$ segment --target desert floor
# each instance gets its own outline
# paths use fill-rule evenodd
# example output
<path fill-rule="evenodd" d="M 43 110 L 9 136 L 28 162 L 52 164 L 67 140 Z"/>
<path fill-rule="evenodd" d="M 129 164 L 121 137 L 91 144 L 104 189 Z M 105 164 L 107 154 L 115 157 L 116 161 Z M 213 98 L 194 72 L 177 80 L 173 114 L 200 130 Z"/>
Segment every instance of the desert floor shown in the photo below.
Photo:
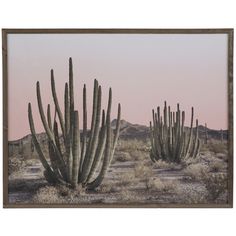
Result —
<path fill-rule="evenodd" d="M 169 163 L 160 160 L 153 164 L 149 157 L 149 143 L 132 139 L 128 140 L 120 140 L 115 153 L 113 161 L 101 186 L 95 191 L 86 191 L 79 189 L 75 190 L 61 186 L 50 186 L 43 177 L 43 167 L 38 159 L 32 159 L 24 160 L 24 156 L 13 156 L 9 162 L 9 203 L 20 204 L 84 204 L 174 204 L 172 203 L 184 204 L 227 203 L 228 194 L 227 191 L 227 175 L 228 157 L 226 144 L 221 143 L 213 140 L 202 146 L 200 156 L 194 159 L 183 160 L 181 164 Z"/>

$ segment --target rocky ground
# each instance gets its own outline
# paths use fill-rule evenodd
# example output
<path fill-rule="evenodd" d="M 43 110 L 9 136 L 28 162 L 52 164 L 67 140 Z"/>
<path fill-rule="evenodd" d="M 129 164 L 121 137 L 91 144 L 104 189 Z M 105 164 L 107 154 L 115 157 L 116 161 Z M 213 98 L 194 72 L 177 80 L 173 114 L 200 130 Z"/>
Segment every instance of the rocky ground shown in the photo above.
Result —
<path fill-rule="evenodd" d="M 213 143 L 203 146 L 200 156 L 195 159 L 185 160 L 180 164 L 167 163 L 163 161 L 152 163 L 149 157 L 149 146 L 147 142 L 131 139 L 127 141 L 120 140 L 113 161 L 103 183 L 96 191 L 85 192 L 78 189 L 74 190 L 61 186 L 50 186 L 44 179 L 42 165 L 38 159 L 19 160 L 19 156 L 12 157 L 11 164 L 15 168 L 11 168 L 11 173 L 9 176 L 9 203 L 18 204 L 59 204 L 125 204 L 168 204 L 175 203 L 182 204 L 227 203 L 227 164 L 228 162 L 226 145 L 217 143 Z M 16 169 L 16 161 L 20 167 Z"/>

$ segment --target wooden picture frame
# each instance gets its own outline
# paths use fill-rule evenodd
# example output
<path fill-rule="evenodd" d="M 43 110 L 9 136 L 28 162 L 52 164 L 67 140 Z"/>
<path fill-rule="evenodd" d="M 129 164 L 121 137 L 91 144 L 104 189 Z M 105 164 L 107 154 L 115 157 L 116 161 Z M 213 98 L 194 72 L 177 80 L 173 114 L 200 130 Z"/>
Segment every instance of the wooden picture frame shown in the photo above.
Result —
<path fill-rule="evenodd" d="M 233 208 L 233 29 L 2 29 L 2 44 L 3 66 L 3 207 L 8 208 L 55 208 L 88 207 L 105 208 L 109 207 L 120 208 L 126 207 L 131 208 L 144 208 L 148 207 L 157 208 Z M 227 66 L 227 106 L 228 110 L 227 121 L 228 125 L 227 132 L 227 140 L 226 144 L 227 148 L 227 162 L 226 166 L 227 184 L 227 196 L 225 200 L 218 203 L 206 202 L 202 203 L 184 202 L 176 202 L 172 203 L 168 201 L 164 203 L 146 200 L 145 202 L 133 201 L 119 201 L 110 203 L 99 201 L 77 204 L 79 203 L 53 203 L 17 202 L 9 202 L 9 195 L 10 194 L 9 187 L 9 115 L 9 95 L 11 92 L 8 81 L 9 77 L 9 59 L 8 55 L 10 50 L 8 40 L 9 35 L 22 35 L 52 35 L 60 37 L 60 35 L 81 35 L 85 34 L 92 35 L 138 35 L 151 35 L 170 35 L 174 37 L 177 35 L 225 35 L 227 38 L 227 56 L 226 60 Z M 162 108 L 162 98 L 160 104 L 156 104 L 156 106 L 160 105 Z M 152 119 L 151 112 L 147 115 Z M 35 107 L 34 114 L 38 112 Z M 19 184 L 18 188 L 24 187 Z M 113 105 L 113 110 L 117 109 Z M 185 124 L 188 126 L 189 123 Z"/>

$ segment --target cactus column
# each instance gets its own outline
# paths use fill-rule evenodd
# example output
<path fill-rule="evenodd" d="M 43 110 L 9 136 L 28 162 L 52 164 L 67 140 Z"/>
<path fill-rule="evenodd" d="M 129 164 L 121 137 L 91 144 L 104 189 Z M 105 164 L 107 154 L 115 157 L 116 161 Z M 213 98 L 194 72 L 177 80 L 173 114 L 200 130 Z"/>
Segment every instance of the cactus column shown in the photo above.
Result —
<path fill-rule="evenodd" d="M 76 188 L 79 183 L 85 188 L 90 189 L 94 189 L 101 184 L 106 172 L 113 157 L 119 135 L 121 112 L 121 107 L 119 103 L 118 110 L 116 127 L 114 133 L 111 127 L 111 117 L 112 91 L 110 87 L 107 112 L 101 109 L 102 90 L 97 80 L 94 80 L 93 105 L 93 110 L 91 122 L 91 129 L 88 136 L 87 131 L 87 118 L 86 85 L 84 85 L 83 92 L 83 123 L 82 140 L 80 140 L 79 117 L 79 113 L 74 108 L 74 100 L 73 69 L 72 60 L 70 57 L 69 62 L 69 83 L 65 83 L 64 98 L 64 116 L 59 105 L 56 89 L 53 70 L 51 70 L 51 87 L 55 110 L 54 120 L 51 119 L 50 104 L 47 108 L 47 120 L 44 111 L 41 97 L 40 84 L 38 81 L 36 88 L 38 105 L 40 116 L 48 139 L 49 161 L 43 152 L 35 131 L 33 118 L 31 104 L 28 105 L 28 114 L 30 127 L 32 135 L 32 139 L 40 160 L 45 169 L 45 178 L 51 183 L 59 183 L 69 185 Z M 61 135 L 59 134 L 57 118 L 59 120 Z M 102 123 L 100 121 L 102 115 Z"/>
<path fill-rule="evenodd" d="M 169 105 L 167 110 L 167 105 L 165 101 L 163 112 L 163 116 L 161 116 L 160 111 L 160 107 L 157 107 L 157 113 L 152 109 L 152 116 L 153 120 L 150 124 L 150 132 L 151 144 L 150 159 L 154 162 L 160 159 L 172 162 L 179 162 L 185 158 L 190 157 L 195 157 L 199 154 L 200 146 L 200 140 L 198 136 L 198 120 L 196 120 L 196 126 L 195 130 L 194 139 L 193 138 L 193 124 L 194 108 L 192 108 L 191 115 L 191 125 L 188 131 L 184 125 L 185 121 L 185 112 L 180 110 L 179 104 L 177 104 L 177 112 L 172 111 Z"/>

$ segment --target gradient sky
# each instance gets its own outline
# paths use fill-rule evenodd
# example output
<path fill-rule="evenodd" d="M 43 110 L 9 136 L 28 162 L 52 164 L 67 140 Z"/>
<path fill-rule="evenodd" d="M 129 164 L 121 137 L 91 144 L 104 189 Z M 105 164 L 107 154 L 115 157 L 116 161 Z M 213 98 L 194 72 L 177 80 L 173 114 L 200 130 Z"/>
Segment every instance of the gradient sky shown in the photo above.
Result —
<path fill-rule="evenodd" d="M 195 107 L 195 118 L 199 119 L 200 124 L 207 123 L 209 128 L 220 129 L 227 129 L 227 34 L 152 34 L 146 35 L 130 34 L 9 34 L 8 39 L 8 48 L 9 122 L 9 140 L 17 139 L 30 133 L 28 122 L 27 109 L 28 102 L 32 103 L 33 114 L 37 132 L 42 132 L 43 130 L 39 116 L 36 97 L 36 81 L 40 81 L 42 97 L 45 110 L 48 103 L 53 104 L 50 87 L 50 69 L 54 69 L 57 90 L 61 106 L 63 102 L 64 83 L 68 80 L 68 58 L 73 57 L 74 72 L 75 106 L 79 108 L 81 120 L 82 90 L 84 82 L 86 83 L 89 108 L 88 117 L 91 113 L 91 107 L 93 83 L 94 78 L 97 78 L 103 89 L 103 107 L 106 107 L 109 86 L 113 89 L 112 119 L 116 117 L 118 101 L 122 106 L 122 118 L 132 123 L 148 125 L 151 118 L 151 110 L 159 105 L 163 106 L 165 99 L 172 109 L 176 109 L 176 103 L 180 102 L 180 108 L 186 111 L 186 125 L 189 125 L 189 121 L 191 106 Z"/>

